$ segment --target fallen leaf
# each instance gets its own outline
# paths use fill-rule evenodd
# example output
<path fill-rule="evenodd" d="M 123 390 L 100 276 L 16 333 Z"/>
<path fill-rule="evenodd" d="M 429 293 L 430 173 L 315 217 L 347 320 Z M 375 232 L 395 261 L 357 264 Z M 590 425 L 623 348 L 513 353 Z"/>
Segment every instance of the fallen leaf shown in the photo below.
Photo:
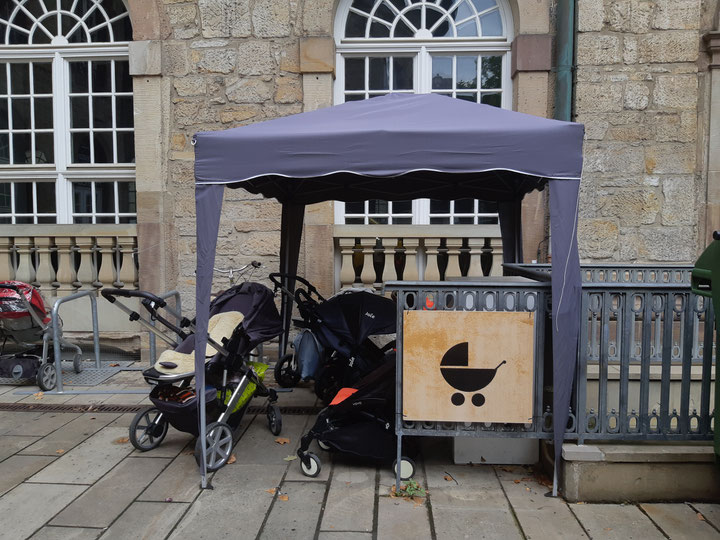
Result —
<path fill-rule="evenodd" d="M 518 484 L 522 481 L 519 479 L 515 479 L 512 481 L 516 484 Z"/>
<path fill-rule="evenodd" d="M 109 364 L 109 367 L 118 367 L 121 365 L 118 363 L 113 363 Z"/>
<path fill-rule="evenodd" d="M 697 513 L 697 516 L 698 520 L 702 521 L 706 521 L 704 517 L 701 513 Z"/>
<path fill-rule="evenodd" d="M 348 481 L 345 482 L 346 486 L 350 486 L 352 482 Z"/>
<path fill-rule="evenodd" d="M 272 488 L 265 490 L 265 491 L 273 495 L 276 493 L 277 489 L 278 488 Z"/>
<path fill-rule="evenodd" d="M 58 449 L 57 451 L 56 449 L 56 454 L 61 454 L 65 453 L 65 450 L 63 449 Z"/>
<path fill-rule="evenodd" d="M 425 498 L 413 496 L 411 499 L 414 504 L 415 507 L 420 506 L 424 504 L 425 502 Z"/>
<path fill-rule="evenodd" d="M 575 504 L 582 505 L 586 503 L 583 502 L 578 502 Z"/>
<path fill-rule="evenodd" d="M 291 443 L 289 438 L 278 438 L 274 440 L 276 443 L 282 445 Z"/>
<path fill-rule="evenodd" d="M 449 475 L 445 475 L 444 478 L 448 482 L 453 480 L 453 478 Z"/>
<path fill-rule="evenodd" d="M 113 440 L 114 444 L 123 444 L 129 442 L 129 438 L 127 437 L 120 437 L 114 441 Z"/>
<path fill-rule="evenodd" d="M 236 455 L 234 454 L 232 454 L 229 459 L 228 458 L 227 464 L 232 464 L 236 462 Z"/>
<path fill-rule="evenodd" d="M 523 482 L 527 482 L 533 480 L 532 478 L 528 477 L 525 477 L 521 478 L 522 483 Z"/>
<path fill-rule="evenodd" d="M 605 531 L 612 531 L 613 529 L 609 527 L 604 528 Z"/>
<path fill-rule="evenodd" d="M 38 392 L 34 394 L 33 394 L 36 400 L 44 399 L 43 398 L 44 392 Z"/>
<path fill-rule="evenodd" d="M 280 495 L 279 494 L 278 499 L 282 501 L 287 501 L 289 500 L 289 496 L 287 495 Z"/>
<path fill-rule="evenodd" d="M 290 455 L 282 459 L 285 461 L 292 461 L 297 459 L 297 455 Z"/>

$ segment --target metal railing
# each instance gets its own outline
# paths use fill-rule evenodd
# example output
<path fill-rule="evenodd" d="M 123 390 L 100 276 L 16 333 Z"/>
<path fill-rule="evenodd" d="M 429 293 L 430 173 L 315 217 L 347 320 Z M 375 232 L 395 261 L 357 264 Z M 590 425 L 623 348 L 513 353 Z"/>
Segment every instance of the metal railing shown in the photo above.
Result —
<path fill-rule="evenodd" d="M 690 266 L 658 266 L 582 265 L 583 279 L 581 333 L 575 384 L 566 438 L 582 442 L 587 439 L 636 441 L 657 440 L 674 441 L 711 440 L 713 436 L 713 418 L 715 358 L 714 317 L 710 301 L 690 293 Z M 430 283 L 395 283 L 389 288 L 397 293 L 400 304 L 405 309 L 422 309 L 426 296 L 432 297 L 434 308 L 439 310 L 536 311 L 535 376 L 533 421 L 529 424 L 502 424 L 439 422 L 403 422 L 398 427 L 402 435 L 473 436 L 550 438 L 552 434 L 552 385 L 551 338 L 545 331 L 550 319 L 549 265 L 507 265 L 508 273 L 539 279 L 537 283 L 469 282 Z M 400 330 L 398 350 L 402 348 L 402 334 Z M 528 297 L 537 299 L 529 308 Z"/>

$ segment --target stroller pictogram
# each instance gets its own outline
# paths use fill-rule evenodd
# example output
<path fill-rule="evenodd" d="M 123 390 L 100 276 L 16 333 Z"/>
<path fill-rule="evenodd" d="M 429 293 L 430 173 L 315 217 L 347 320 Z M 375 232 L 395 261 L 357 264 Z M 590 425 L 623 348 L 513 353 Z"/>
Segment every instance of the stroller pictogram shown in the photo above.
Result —
<path fill-rule="evenodd" d="M 469 368 L 468 342 L 462 342 L 451 347 L 442 357 L 440 370 L 443 377 L 448 384 L 458 391 L 452 395 L 451 402 L 458 407 L 465 402 L 465 396 L 460 392 L 477 392 L 472 397 L 472 402 L 477 408 L 485 404 L 485 396 L 478 391 L 489 385 L 494 378 L 498 369 L 507 362 L 503 360 L 495 369 L 481 368 Z"/>

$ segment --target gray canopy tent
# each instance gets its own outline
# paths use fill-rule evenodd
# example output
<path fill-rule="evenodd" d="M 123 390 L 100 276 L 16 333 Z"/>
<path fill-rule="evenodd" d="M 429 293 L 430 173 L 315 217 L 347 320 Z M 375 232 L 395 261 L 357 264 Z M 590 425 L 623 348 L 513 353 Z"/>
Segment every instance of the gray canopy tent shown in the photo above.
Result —
<path fill-rule="evenodd" d="M 554 387 L 553 410 L 556 463 L 558 463 L 568 415 L 576 362 L 580 317 L 581 279 L 576 237 L 584 128 L 580 124 L 551 120 L 432 94 L 417 95 L 393 94 L 364 101 L 357 101 L 224 131 L 196 133 L 195 153 L 197 248 L 196 315 L 196 387 L 204 388 L 204 365 L 209 303 L 224 187 L 243 188 L 252 193 L 275 198 L 282 204 L 280 271 L 286 274 L 296 274 L 305 205 L 330 200 L 350 202 L 371 199 L 402 200 L 418 198 L 452 199 L 473 198 L 498 202 L 504 262 L 522 262 L 520 206 L 524 194 L 549 184 L 552 261 L 553 375 Z M 200 434 L 205 433 L 204 393 L 200 391 Z M 287 331 L 290 323 L 291 305 L 283 304 L 281 314 Z M 207 486 L 203 445 L 202 486 Z M 283 335 L 281 345 L 284 349 L 287 334 Z"/>

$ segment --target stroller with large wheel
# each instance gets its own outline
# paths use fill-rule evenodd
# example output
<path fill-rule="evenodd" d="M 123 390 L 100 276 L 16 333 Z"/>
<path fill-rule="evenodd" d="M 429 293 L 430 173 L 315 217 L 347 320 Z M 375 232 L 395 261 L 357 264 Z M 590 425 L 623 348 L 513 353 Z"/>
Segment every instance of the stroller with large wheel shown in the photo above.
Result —
<path fill-rule="evenodd" d="M 293 320 L 294 324 L 312 336 L 311 345 L 317 344 L 320 352 L 317 369 L 312 369 L 310 375 L 315 381 L 315 393 L 327 405 L 341 387 L 352 385 L 382 364 L 385 352 L 395 344 L 392 340 L 380 348 L 369 337 L 396 333 L 396 312 L 395 303 L 386 297 L 363 290 L 352 290 L 337 294 L 326 300 L 309 282 L 297 276 L 288 276 L 302 285 L 292 293 L 282 284 L 289 279 L 285 274 L 273 273 L 270 278 L 278 289 L 287 295 L 292 294 L 302 319 Z M 282 386 L 292 386 L 298 382 L 302 375 L 307 375 L 307 366 L 303 366 L 297 361 L 301 353 L 297 347 L 293 353 L 288 353 L 277 361 L 275 373 L 276 381 Z"/>
<path fill-rule="evenodd" d="M 262 343 L 280 335 L 282 327 L 272 291 L 263 285 L 246 281 L 220 294 L 210 305 L 209 337 L 206 349 L 206 385 L 204 389 L 192 388 L 195 373 L 194 354 L 195 339 L 193 322 L 183 318 L 177 326 L 158 313 L 161 308 L 169 309 L 164 300 L 145 291 L 102 290 L 103 297 L 114 303 L 118 296 L 142 298 L 141 303 L 150 314 L 153 321 L 157 321 L 178 335 L 183 340 L 175 349 L 164 351 L 153 366 L 143 372 L 144 378 L 153 388 L 149 396 L 153 406 L 139 412 L 130 424 L 129 437 L 131 442 L 139 451 L 147 451 L 159 446 L 167 433 L 169 425 L 198 437 L 194 455 L 200 466 L 202 459 L 198 412 L 198 391 L 204 391 L 206 403 L 206 467 L 208 471 L 215 471 L 224 465 L 230 457 L 234 441 L 234 434 L 253 396 L 267 397 L 266 413 L 270 430 L 275 436 L 281 432 L 282 422 L 276 392 L 262 384 L 267 364 L 250 360 L 251 351 Z M 133 321 L 141 317 L 118 301 L 117 306 L 129 313 Z M 155 332 L 165 340 L 165 333 Z"/>
<path fill-rule="evenodd" d="M 395 399 L 395 380 L 396 364 L 394 351 L 390 351 L 385 355 L 383 364 L 352 386 L 340 389 L 329 405 L 320 412 L 313 426 L 308 433 L 303 436 L 297 452 L 303 474 L 312 478 L 319 474 L 322 466 L 321 459 L 308 449 L 312 441 L 316 439 L 321 449 L 331 452 L 337 452 L 377 461 L 391 463 L 396 457 L 397 441 L 394 427 Z M 401 478 L 406 480 L 413 476 L 416 466 L 410 457 L 402 456 L 400 466 Z M 397 463 L 393 463 L 393 468 L 397 469 Z"/>
<path fill-rule="evenodd" d="M 0 286 L 0 338 L 3 342 L 0 346 L 0 377 L 23 383 L 27 381 L 34 382 L 44 391 L 50 391 L 56 387 L 56 372 L 53 355 L 50 350 L 53 334 L 52 319 L 48 316 L 45 303 L 39 291 L 30 284 L 17 281 L 1 281 Z M 74 349 L 73 366 L 76 373 L 80 373 L 82 368 L 80 347 L 61 338 L 59 343 L 52 343 L 54 346 Z M 23 350 L 5 355 L 5 349 L 8 338 Z"/>

